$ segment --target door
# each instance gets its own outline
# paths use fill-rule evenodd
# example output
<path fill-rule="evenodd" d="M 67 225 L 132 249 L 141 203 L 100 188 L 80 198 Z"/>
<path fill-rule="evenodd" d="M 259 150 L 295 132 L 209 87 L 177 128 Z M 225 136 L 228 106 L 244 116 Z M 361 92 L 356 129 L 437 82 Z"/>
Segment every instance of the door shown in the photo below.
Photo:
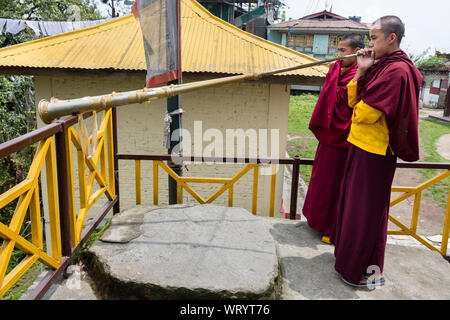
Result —
<path fill-rule="evenodd" d="M 329 36 L 327 35 L 314 35 L 313 53 L 316 54 L 321 54 L 325 55 L 328 54 L 328 48 Z"/>

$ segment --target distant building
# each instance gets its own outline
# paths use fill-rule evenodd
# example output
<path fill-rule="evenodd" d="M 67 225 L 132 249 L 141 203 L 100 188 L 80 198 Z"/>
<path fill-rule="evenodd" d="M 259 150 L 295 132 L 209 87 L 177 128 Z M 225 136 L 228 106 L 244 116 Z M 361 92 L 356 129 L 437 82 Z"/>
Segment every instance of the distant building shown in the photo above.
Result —
<path fill-rule="evenodd" d="M 321 60 L 332 58 L 336 56 L 338 51 L 338 43 L 346 34 L 355 33 L 365 36 L 369 36 L 369 28 L 368 24 L 361 23 L 361 17 L 354 16 L 349 18 L 343 17 L 325 10 L 321 12 L 309 15 L 302 18 L 270 25 L 267 27 L 268 35 L 268 40 L 288 47 L 289 48 Z M 321 90 L 321 87 L 315 86 L 303 86 L 293 85 L 291 88 L 293 94 L 304 92 L 317 92 Z"/>
<path fill-rule="evenodd" d="M 423 84 L 421 90 L 420 107 L 437 108 L 445 108 L 447 92 L 449 87 L 450 77 L 450 61 L 444 64 L 439 66 L 423 68 L 419 68 L 419 69 L 423 76 Z"/>
<path fill-rule="evenodd" d="M 333 58 L 336 54 L 338 50 L 338 44 L 341 38 L 347 34 L 354 33 L 360 34 L 364 36 L 369 34 L 369 28 L 367 24 L 361 23 L 361 17 L 354 16 L 349 18 L 343 17 L 325 10 L 321 12 L 309 15 L 296 20 L 292 20 L 271 25 L 267 27 L 268 33 L 268 40 L 278 43 L 300 52 L 318 59 L 326 59 Z"/>
<path fill-rule="evenodd" d="M 229 0 L 198 0 L 206 9 L 216 16 L 229 23 L 234 25 L 239 28 L 267 40 L 267 32 L 266 27 L 278 18 L 279 9 L 282 4 L 279 0 L 241 0 L 237 1 Z"/>

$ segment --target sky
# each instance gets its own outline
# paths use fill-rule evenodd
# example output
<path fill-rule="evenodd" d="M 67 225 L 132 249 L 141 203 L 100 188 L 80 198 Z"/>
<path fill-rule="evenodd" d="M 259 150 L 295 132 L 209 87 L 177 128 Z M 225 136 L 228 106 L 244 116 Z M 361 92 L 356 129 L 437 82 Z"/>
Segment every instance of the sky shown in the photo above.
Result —
<path fill-rule="evenodd" d="M 286 12 L 286 19 L 297 19 L 306 15 L 332 8 L 332 12 L 345 17 L 354 16 L 362 16 L 362 22 L 373 22 L 378 18 L 385 15 L 397 15 L 405 24 L 406 32 L 401 47 L 406 53 L 420 54 L 430 48 L 428 54 L 434 55 L 435 50 L 450 53 L 450 0 L 281 0 L 287 5 Z"/>
<path fill-rule="evenodd" d="M 405 24 L 406 30 L 405 37 L 402 41 L 401 48 L 407 53 L 418 55 L 429 49 L 428 55 L 434 55 L 436 49 L 441 52 L 450 53 L 450 0 L 281 0 L 287 5 L 286 12 L 286 18 L 298 19 L 306 15 L 332 8 L 332 12 L 346 17 L 353 16 L 362 16 L 362 22 L 373 22 L 378 18 L 385 15 L 396 15 L 401 18 Z M 108 7 L 99 0 L 95 0 L 99 9 L 106 15 Z"/>

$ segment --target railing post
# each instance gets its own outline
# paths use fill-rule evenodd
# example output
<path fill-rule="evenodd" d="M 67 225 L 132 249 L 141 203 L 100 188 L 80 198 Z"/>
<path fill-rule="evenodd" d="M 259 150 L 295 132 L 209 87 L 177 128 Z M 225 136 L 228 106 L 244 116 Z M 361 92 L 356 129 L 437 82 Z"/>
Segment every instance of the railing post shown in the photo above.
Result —
<path fill-rule="evenodd" d="M 136 205 L 140 205 L 141 203 L 141 161 L 139 160 L 135 160 L 135 185 L 136 201 Z"/>
<path fill-rule="evenodd" d="M 113 136 L 112 140 L 113 138 L 114 166 L 115 188 L 115 192 L 117 201 L 116 202 L 113 208 L 113 214 L 121 213 L 120 212 L 120 206 L 119 179 L 119 174 L 118 151 L 118 141 L 117 118 L 117 111 L 115 107 L 113 107 L 112 110 L 112 116 Z"/>
<path fill-rule="evenodd" d="M 290 199 L 291 200 L 290 207 L 290 219 L 295 221 L 296 217 L 297 205 L 298 194 L 299 172 L 300 161 L 300 157 L 295 155 L 294 160 L 292 174 L 291 196 Z"/>
<path fill-rule="evenodd" d="M 56 163 L 57 169 L 58 193 L 58 199 L 60 218 L 61 246 L 61 252 L 63 256 L 72 257 L 71 242 L 70 212 L 69 203 L 69 198 L 68 181 L 67 177 L 68 173 L 67 160 L 67 149 L 68 147 L 66 137 L 68 131 L 64 122 L 59 122 L 61 127 L 61 131 L 55 134 Z"/>
<path fill-rule="evenodd" d="M 449 261 L 450 263 L 450 254 L 448 254 L 448 245 L 450 229 L 450 187 L 449 187 L 445 217 L 443 230 L 441 246 L 441 252 L 445 259 Z"/>
<path fill-rule="evenodd" d="M 450 85 L 447 90 L 447 92 L 445 102 L 444 114 L 442 115 L 445 117 L 450 117 Z"/>

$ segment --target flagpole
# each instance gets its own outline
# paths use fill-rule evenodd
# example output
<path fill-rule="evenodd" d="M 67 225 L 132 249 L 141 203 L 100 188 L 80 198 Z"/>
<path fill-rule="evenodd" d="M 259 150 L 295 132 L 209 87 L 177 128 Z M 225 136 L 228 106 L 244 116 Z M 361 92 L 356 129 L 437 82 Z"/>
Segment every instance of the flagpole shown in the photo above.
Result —
<path fill-rule="evenodd" d="M 182 137 L 181 138 L 182 118 L 182 98 L 180 94 L 174 96 L 167 99 L 167 112 L 171 119 L 169 135 L 171 138 L 168 145 L 168 154 L 172 154 L 175 147 L 181 147 Z M 180 0 L 177 0 L 176 6 L 177 16 L 178 57 L 177 55 L 178 62 L 177 79 L 168 84 L 170 85 L 182 85 L 181 58 L 181 21 L 180 15 L 181 11 L 180 4 Z M 178 195 L 177 194 L 177 181 L 168 174 L 168 183 L 169 205 L 177 204 Z M 176 164 L 171 161 L 168 161 L 168 165 L 180 178 L 183 174 L 183 164 Z M 172 133 L 176 132 L 177 136 L 173 139 Z"/>

